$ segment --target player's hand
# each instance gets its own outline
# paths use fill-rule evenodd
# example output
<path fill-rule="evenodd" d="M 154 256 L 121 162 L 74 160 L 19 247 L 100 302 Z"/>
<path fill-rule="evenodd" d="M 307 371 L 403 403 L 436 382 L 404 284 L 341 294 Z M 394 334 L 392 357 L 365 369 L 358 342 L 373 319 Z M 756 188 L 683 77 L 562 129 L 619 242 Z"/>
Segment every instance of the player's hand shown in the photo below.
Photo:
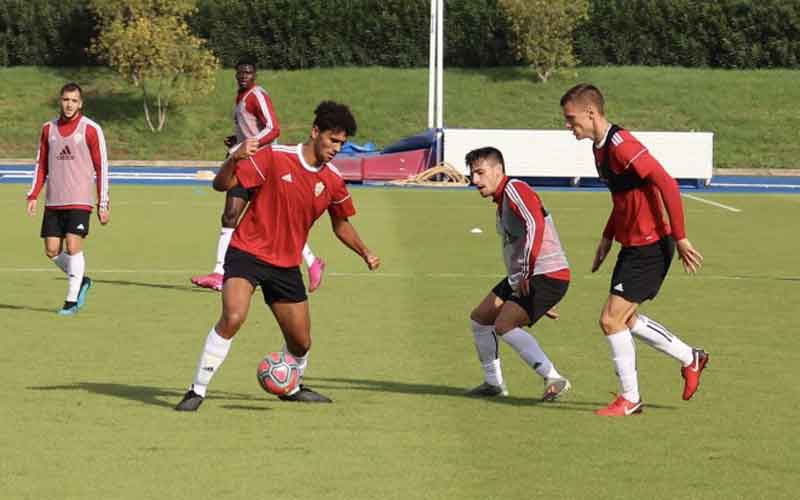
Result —
<path fill-rule="evenodd" d="M 560 317 L 560 315 L 557 310 L 556 306 L 554 306 L 544 313 L 549 318 L 554 320 L 558 320 Z"/>
<path fill-rule="evenodd" d="M 106 207 L 107 208 L 99 208 L 97 214 L 99 221 L 102 225 L 107 225 L 110 219 L 110 208 Z"/>
<path fill-rule="evenodd" d="M 244 141 L 233 151 L 232 156 L 235 161 L 241 160 L 249 157 L 254 155 L 258 148 L 258 140 L 254 138 L 249 138 Z"/>
<path fill-rule="evenodd" d="M 377 270 L 381 263 L 380 258 L 374 255 L 368 253 L 364 256 L 364 260 L 371 271 Z"/>
<path fill-rule="evenodd" d="M 237 137 L 234 135 L 230 135 L 232 136 L 229 136 L 224 139 L 224 143 L 227 148 L 231 148 L 232 147 L 237 143 Z"/>
<path fill-rule="evenodd" d="M 28 216 L 32 216 L 36 215 L 37 204 L 37 200 L 36 199 L 32 199 L 27 201 L 27 209 L 26 209 Z"/>
<path fill-rule="evenodd" d="M 610 251 L 613 241 L 603 236 L 598 244 L 592 265 L 591 270 L 592 273 L 596 272 L 600 267 L 604 261 Z"/>
<path fill-rule="evenodd" d="M 522 278 L 519 283 L 518 287 L 518 291 L 521 297 L 522 296 L 528 296 L 530 293 L 530 279 L 528 278 Z"/>
<path fill-rule="evenodd" d="M 694 274 L 702 267 L 703 257 L 692 245 L 690 241 L 686 238 L 677 241 L 677 250 L 685 271 L 689 274 Z"/>

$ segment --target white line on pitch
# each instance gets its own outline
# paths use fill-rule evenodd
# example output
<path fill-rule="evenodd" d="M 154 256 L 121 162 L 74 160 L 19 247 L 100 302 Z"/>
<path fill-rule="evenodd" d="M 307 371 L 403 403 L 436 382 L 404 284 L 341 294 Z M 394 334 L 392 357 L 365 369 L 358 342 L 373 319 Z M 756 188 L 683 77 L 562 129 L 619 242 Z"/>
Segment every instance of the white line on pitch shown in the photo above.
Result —
<path fill-rule="evenodd" d="M 688 194 L 682 193 L 683 196 L 690 199 L 704 203 L 738 213 L 743 210 L 726 205 L 716 202 L 695 196 Z"/>

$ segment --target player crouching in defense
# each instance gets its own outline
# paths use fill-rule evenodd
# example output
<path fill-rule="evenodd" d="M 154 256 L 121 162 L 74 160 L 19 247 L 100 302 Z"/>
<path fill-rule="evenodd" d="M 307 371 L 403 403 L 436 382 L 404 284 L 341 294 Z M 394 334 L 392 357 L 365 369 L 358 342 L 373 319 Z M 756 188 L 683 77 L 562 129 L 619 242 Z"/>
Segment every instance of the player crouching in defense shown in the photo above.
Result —
<path fill-rule="evenodd" d="M 370 252 L 348 219 L 355 214 L 355 207 L 342 177 L 330 162 L 348 138 L 356 132 L 356 122 L 348 107 L 331 101 L 325 101 L 317 107 L 310 137 L 305 143 L 294 146 L 269 146 L 258 148 L 256 139 L 246 139 L 223 164 L 212 184 L 217 191 L 226 191 L 238 185 L 248 189 L 259 188 L 234 233 L 225 259 L 221 317 L 207 337 L 191 388 L 175 409 L 181 411 L 196 411 L 203 401 L 208 385 L 228 354 L 233 338 L 246 320 L 252 296 L 257 286 L 261 287 L 265 302 L 271 309 L 285 340 L 284 350 L 296 359 L 301 380 L 306 367 L 311 343 L 309 307 L 299 266 L 302 260 L 302 251 L 314 222 L 327 210 L 330 216 L 334 233 L 348 247 L 361 256 L 370 270 L 378 269 L 381 260 Z M 284 400 L 306 402 L 332 402 L 328 398 L 301 384 L 295 391 L 279 398 Z"/>
<path fill-rule="evenodd" d="M 544 379 L 543 401 L 553 401 L 571 389 L 570 382 L 557 371 L 534 337 L 524 330 L 523 326 L 532 326 L 544 315 L 557 319 L 554 307 L 563 297 L 568 289 L 570 274 L 568 263 L 551 216 L 543 206 L 536 192 L 524 182 L 506 177 L 502 153 L 492 146 L 469 151 L 465 159 L 470 169 L 473 183 L 483 198 L 492 197 L 497 206 L 497 230 L 502 240 L 502 251 L 507 274 L 471 313 L 471 326 L 479 359 L 485 374 L 484 383 L 468 392 L 470 396 L 484 397 L 507 396 L 508 392 L 502 376 L 497 337 L 498 335 L 517 352 L 524 361 Z"/>

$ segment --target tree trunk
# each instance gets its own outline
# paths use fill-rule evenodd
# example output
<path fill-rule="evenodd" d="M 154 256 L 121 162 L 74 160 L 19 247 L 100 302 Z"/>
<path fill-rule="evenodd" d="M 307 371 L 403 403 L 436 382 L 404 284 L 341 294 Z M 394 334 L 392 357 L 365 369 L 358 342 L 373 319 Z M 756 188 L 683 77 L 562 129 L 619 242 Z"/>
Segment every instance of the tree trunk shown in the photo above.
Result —
<path fill-rule="evenodd" d="M 147 101 L 147 93 L 146 86 L 144 82 L 142 82 L 143 98 L 143 103 L 146 121 L 149 127 L 152 132 L 157 132 L 151 120 L 148 106 Z"/>

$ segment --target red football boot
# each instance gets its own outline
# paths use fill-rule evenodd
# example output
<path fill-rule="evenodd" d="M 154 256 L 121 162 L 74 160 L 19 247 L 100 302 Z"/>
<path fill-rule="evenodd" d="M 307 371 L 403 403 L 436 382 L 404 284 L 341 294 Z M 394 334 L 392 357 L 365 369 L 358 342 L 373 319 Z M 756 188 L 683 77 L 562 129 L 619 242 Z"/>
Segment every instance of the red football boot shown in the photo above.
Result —
<path fill-rule="evenodd" d="M 705 367 L 709 359 L 709 355 L 704 351 L 700 349 L 693 349 L 693 362 L 688 366 L 681 368 L 681 374 L 685 381 L 682 396 L 683 400 L 690 400 L 699 387 L 701 374 Z"/>
<path fill-rule="evenodd" d="M 601 416 L 628 416 L 636 414 L 640 414 L 643 410 L 643 404 L 641 400 L 635 403 L 629 401 L 620 394 L 615 400 L 606 407 L 596 410 L 594 414 Z"/>

